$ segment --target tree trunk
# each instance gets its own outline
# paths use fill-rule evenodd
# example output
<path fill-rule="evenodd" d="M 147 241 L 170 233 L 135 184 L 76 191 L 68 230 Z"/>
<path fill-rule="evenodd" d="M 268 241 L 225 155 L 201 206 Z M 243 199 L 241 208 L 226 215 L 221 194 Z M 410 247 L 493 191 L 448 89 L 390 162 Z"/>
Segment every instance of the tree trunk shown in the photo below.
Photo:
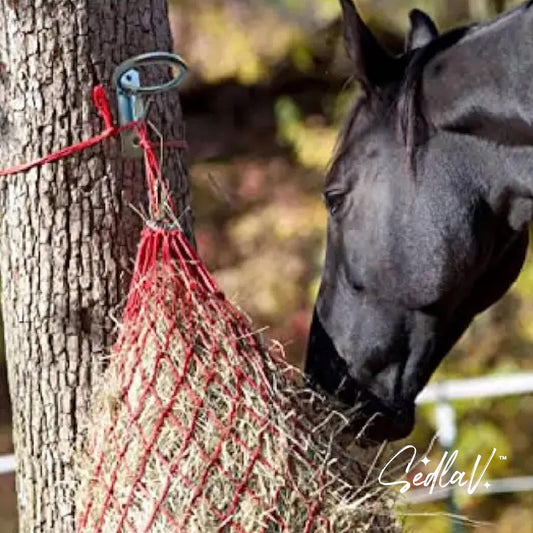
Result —
<path fill-rule="evenodd" d="M 146 204 L 143 165 L 120 158 L 120 142 L 113 140 L 67 160 L 9 178 L 0 178 L 0 259 L 6 344 L 17 466 L 17 488 L 21 532 L 73 532 L 75 528 L 75 479 L 73 465 L 92 384 L 102 372 L 102 359 L 113 340 L 113 322 L 108 314 L 119 315 L 142 223 L 129 205 Z M 103 83 L 112 101 L 116 100 L 109 86 L 114 67 L 123 60 L 141 52 L 172 49 L 166 0 L 0 0 L 0 158 L 2 168 L 29 161 L 98 133 L 102 126 L 90 102 L 93 85 Z M 173 92 L 151 107 L 151 117 L 160 118 L 159 129 L 169 141 L 182 138 L 181 115 L 177 94 Z M 170 182 L 182 211 L 188 204 L 188 181 L 178 152 L 166 156 Z"/>

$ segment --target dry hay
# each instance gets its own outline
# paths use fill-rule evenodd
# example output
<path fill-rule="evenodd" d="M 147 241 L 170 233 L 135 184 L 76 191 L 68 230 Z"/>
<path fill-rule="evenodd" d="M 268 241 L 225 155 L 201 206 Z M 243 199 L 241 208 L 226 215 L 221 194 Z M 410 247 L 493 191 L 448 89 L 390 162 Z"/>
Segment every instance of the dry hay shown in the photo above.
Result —
<path fill-rule="evenodd" d="M 89 423 L 88 447 L 81 459 L 82 484 L 78 502 L 83 511 L 81 531 L 170 533 L 176 531 L 195 533 L 226 532 L 317 532 L 398 531 L 391 512 L 392 498 L 378 486 L 367 487 L 362 482 L 368 469 L 331 443 L 344 422 L 343 416 L 332 414 L 331 405 L 315 394 L 299 389 L 290 377 L 286 366 L 261 346 L 241 315 L 218 294 L 206 295 L 201 291 L 187 289 L 189 281 L 181 271 L 159 266 L 157 274 L 137 293 L 137 312 L 121 326 L 121 334 L 106 373 L 93 397 Z"/>

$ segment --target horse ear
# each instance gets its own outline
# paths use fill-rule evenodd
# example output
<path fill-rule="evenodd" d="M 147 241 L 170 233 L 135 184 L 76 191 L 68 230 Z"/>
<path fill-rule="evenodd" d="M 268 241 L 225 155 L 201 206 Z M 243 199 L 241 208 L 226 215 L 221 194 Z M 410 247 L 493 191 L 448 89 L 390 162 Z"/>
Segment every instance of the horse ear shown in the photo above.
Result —
<path fill-rule="evenodd" d="M 410 51 L 424 46 L 428 44 L 440 35 L 434 22 L 429 15 L 418 9 L 412 9 L 409 15 L 411 26 L 406 43 L 406 51 Z"/>
<path fill-rule="evenodd" d="M 388 81 L 392 80 L 397 71 L 396 60 L 383 49 L 367 26 L 361 18 L 352 0 L 340 0 L 343 12 L 344 32 L 345 45 L 349 56 L 355 65 L 357 78 L 368 87 L 378 86 Z"/>

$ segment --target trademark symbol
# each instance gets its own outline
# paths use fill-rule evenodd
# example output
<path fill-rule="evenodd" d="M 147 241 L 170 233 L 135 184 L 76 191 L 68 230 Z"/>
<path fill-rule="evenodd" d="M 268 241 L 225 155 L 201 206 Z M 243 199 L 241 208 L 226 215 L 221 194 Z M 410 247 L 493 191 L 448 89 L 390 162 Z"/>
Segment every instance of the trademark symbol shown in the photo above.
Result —
<path fill-rule="evenodd" d="M 507 460 L 507 456 L 499 456 L 499 459 L 503 461 L 503 460 Z"/>

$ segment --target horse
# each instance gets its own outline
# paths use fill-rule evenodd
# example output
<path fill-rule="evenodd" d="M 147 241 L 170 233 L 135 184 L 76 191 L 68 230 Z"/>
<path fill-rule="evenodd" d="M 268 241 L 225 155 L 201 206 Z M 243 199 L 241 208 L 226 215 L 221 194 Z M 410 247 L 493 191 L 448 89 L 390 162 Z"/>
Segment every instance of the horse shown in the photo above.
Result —
<path fill-rule="evenodd" d="M 516 279 L 525 261 L 528 244 L 528 226 L 533 217 L 533 0 L 527 2 L 491 21 L 460 27 L 441 34 L 429 16 L 418 9 L 410 13 L 411 26 L 404 51 L 395 57 L 384 49 L 359 14 L 352 0 L 340 0 L 343 14 L 344 41 L 361 91 L 341 133 L 325 182 L 324 197 L 328 213 L 326 256 L 310 329 L 305 366 L 310 383 L 353 409 L 354 425 L 361 438 L 372 442 L 405 438 L 415 426 L 415 398 L 476 315 L 487 309 L 503 296 Z"/>

